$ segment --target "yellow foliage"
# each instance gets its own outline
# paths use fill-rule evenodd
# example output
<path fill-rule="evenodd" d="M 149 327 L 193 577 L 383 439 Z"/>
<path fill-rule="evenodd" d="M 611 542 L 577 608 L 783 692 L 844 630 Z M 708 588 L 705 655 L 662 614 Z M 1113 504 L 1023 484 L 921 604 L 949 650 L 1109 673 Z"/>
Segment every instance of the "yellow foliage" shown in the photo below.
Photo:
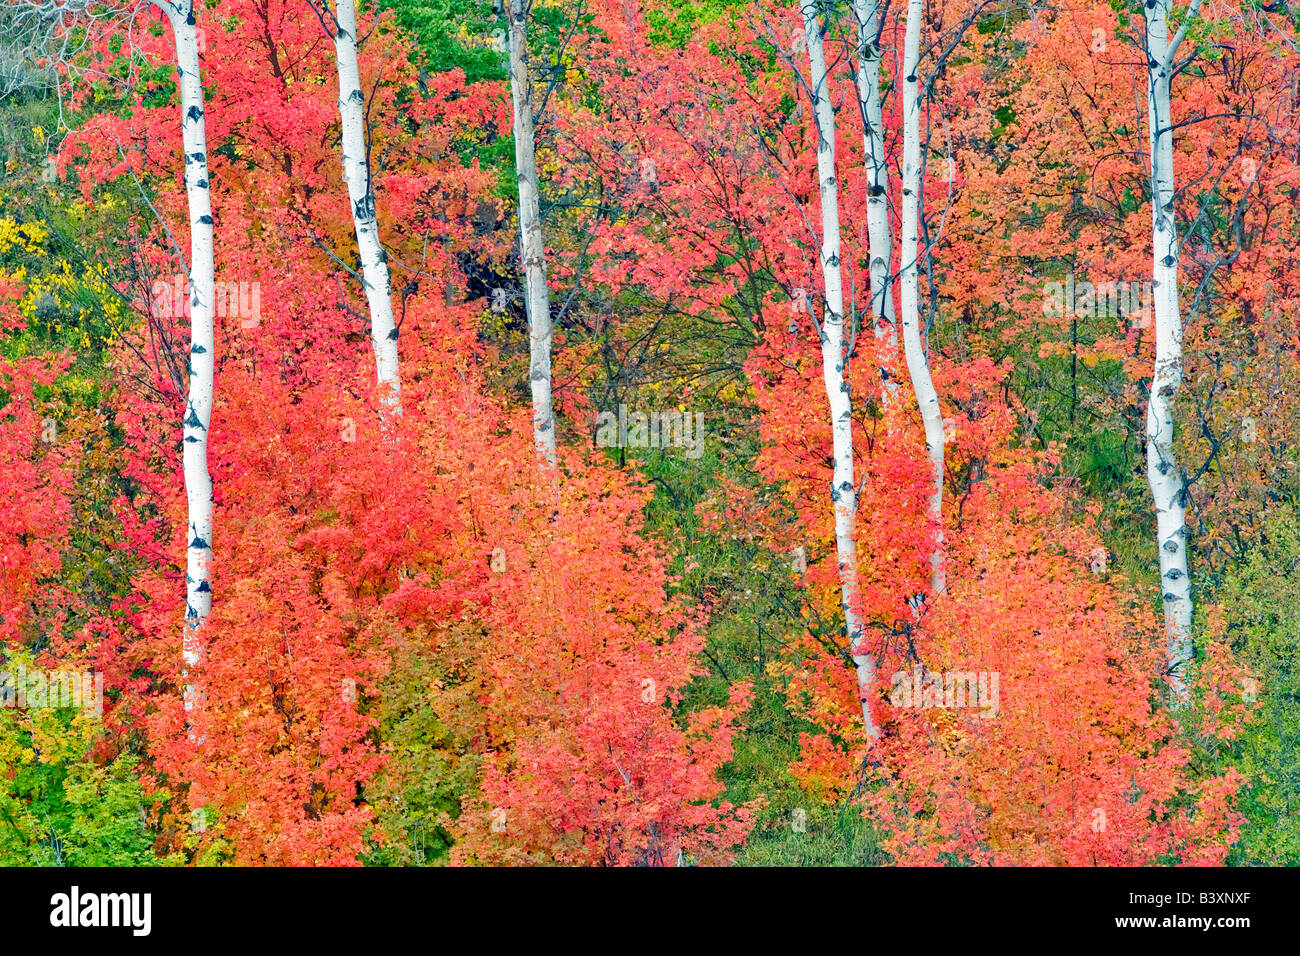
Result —
<path fill-rule="evenodd" d="M 17 248 L 30 255 L 38 255 L 42 252 L 43 244 L 48 236 L 48 231 L 41 221 L 22 223 L 8 217 L 0 217 L 0 256 Z"/>

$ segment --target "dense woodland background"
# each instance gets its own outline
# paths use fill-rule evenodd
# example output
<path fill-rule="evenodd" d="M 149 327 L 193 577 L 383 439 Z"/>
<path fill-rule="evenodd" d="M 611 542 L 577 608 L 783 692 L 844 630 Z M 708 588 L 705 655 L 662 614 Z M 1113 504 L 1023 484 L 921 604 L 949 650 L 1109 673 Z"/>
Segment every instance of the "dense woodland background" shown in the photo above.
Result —
<path fill-rule="evenodd" d="M 213 490 L 210 614 L 186 624 L 187 499 L 181 447 L 192 359 L 186 263 L 193 253 L 173 28 L 158 7 L 69 6 L 39 37 L 10 0 L 0 121 L 0 669 L 101 672 L 103 714 L 40 706 L 0 707 L 0 861 L 8 865 L 357 864 L 1182 864 L 1300 864 L 1300 391 L 1299 12 L 1282 1 L 1214 0 L 1189 18 L 1171 92 L 1183 375 L 1174 403 L 1196 650 L 1171 681 L 1145 423 L 1156 344 L 1149 309 L 1153 249 L 1144 8 L 1133 1 L 939 0 L 885 5 L 878 29 L 886 192 L 872 194 L 859 98 L 860 2 L 821 5 L 826 81 L 815 83 L 802 9 L 766 0 L 535 0 L 526 12 L 541 228 L 548 276 L 556 465 L 539 460 L 533 421 L 536 345 L 530 339 L 506 12 L 480 0 L 384 0 L 356 11 L 365 147 L 400 359 L 401 415 L 378 383 L 355 205 L 342 175 L 339 71 L 330 5 L 299 0 L 196 1 L 217 300 L 208 463 Z M 883 197 L 896 235 L 903 218 L 903 60 L 907 20 L 920 25 L 919 317 L 943 424 L 941 522 L 914 376 L 873 312 L 868 202 Z M 815 97 L 833 108 L 854 484 L 860 649 L 848 640 L 832 503 L 832 427 L 819 333 L 828 311 Z M 918 669 L 998 674 L 999 711 L 895 705 L 890 678 Z M 597 440 L 599 413 L 702 413 L 700 451 Z M 853 654 L 873 660 L 875 737 L 865 735 Z M 884 266 L 895 298 L 906 266 L 897 238 Z"/>

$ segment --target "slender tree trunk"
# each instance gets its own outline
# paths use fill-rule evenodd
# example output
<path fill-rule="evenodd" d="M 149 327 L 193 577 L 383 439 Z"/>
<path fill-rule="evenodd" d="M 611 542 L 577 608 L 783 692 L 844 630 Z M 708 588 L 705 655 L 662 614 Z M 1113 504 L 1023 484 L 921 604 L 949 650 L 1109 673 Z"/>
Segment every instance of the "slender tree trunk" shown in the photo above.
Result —
<path fill-rule="evenodd" d="M 171 23 L 176 47 L 186 188 L 191 233 L 190 294 L 191 339 L 187 407 L 182 423 L 182 457 L 188 512 L 186 587 L 186 630 L 183 641 L 183 657 L 186 674 L 198 666 L 203 656 L 202 625 L 212 606 L 211 574 L 213 510 L 212 483 L 208 465 L 208 439 L 214 395 L 214 235 L 210 196 L 203 98 L 193 0 L 179 0 L 176 6 L 165 2 L 162 8 Z M 186 712 L 192 714 L 199 702 L 198 690 L 187 682 L 183 693 Z"/>
<path fill-rule="evenodd" d="M 854 0 L 854 9 L 859 31 L 857 82 L 863 122 L 864 144 L 864 160 L 867 176 L 867 220 L 869 244 L 869 271 L 873 330 L 878 339 L 884 339 L 891 360 L 897 350 L 897 330 L 892 288 L 892 233 L 888 201 L 889 193 L 888 170 L 885 157 L 881 91 L 879 81 L 881 53 L 878 42 L 881 29 L 881 0 Z M 882 369 L 886 401 L 892 391 L 889 369 Z"/>
<path fill-rule="evenodd" d="M 858 561 L 854 528 L 857 506 L 853 453 L 851 399 L 843 332 L 844 309 L 837 185 L 835 166 L 835 120 L 826 70 L 819 4 L 813 0 L 805 0 L 802 10 L 809 55 L 813 121 L 818 137 L 817 162 L 822 222 L 821 266 L 825 291 L 825 304 L 820 332 L 825 387 L 830 405 L 833 445 L 833 472 L 830 495 L 834 510 L 836 543 L 843 607 L 850 650 L 857 672 L 864 727 L 868 739 L 879 735 L 870 709 L 870 694 L 876 680 L 876 663 L 865 647 L 864 626 L 858 606 Z"/>
<path fill-rule="evenodd" d="M 338 71 L 343 175 L 347 185 L 361 264 L 363 283 L 371 321 L 371 336 L 381 400 L 389 417 L 401 417 L 398 333 L 393 312 L 387 256 L 380 243 L 365 127 L 365 102 L 360 83 L 356 41 L 356 20 L 354 0 L 337 0 L 334 36 Z"/>
<path fill-rule="evenodd" d="M 552 331 L 544 240 L 541 223 L 539 189 L 535 150 L 534 105 L 528 68 L 527 15 L 531 0 L 509 0 L 509 68 L 514 114 L 513 124 L 519 199 L 520 251 L 525 277 L 527 315 L 530 331 L 530 382 L 535 442 L 539 456 L 553 468 L 556 460 L 556 440 L 552 401 L 551 353 Z"/>
<path fill-rule="evenodd" d="M 923 336 L 920 311 L 919 230 L 922 178 L 920 124 L 919 59 L 923 9 L 923 0 L 909 0 L 904 45 L 903 74 L 903 150 L 900 270 L 901 316 L 907 367 L 922 418 L 934 483 L 928 509 L 937 527 L 935 547 L 931 555 L 931 589 L 936 595 L 944 591 L 942 512 L 945 436 L 941 410 L 930 372 L 927 344 Z"/>
<path fill-rule="evenodd" d="M 1174 405 L 1182 380 L 1182 330 L 1178 288 L 1179 239 L 1176 219 L 1171 110 L 1171 86 L 1174 58 L 1188 26 L 1196 17 L 1201 0 L 1194 1 L 1177 36 L 1170 42 L 1167 19 L 1169 0 L 1153 0 L 1145 7 L 1153 236 L 1153 296 L 1156 339 L 1156 351 L 1147 415 L 1147 474 L 1157 518 L 1157 537 L 1172 697 L 1177 705 L 1187 700 L 1186 667 L 1192 656 L 1192 607 L 1187 560 L 1184 481 L 1174 453 Z"/>

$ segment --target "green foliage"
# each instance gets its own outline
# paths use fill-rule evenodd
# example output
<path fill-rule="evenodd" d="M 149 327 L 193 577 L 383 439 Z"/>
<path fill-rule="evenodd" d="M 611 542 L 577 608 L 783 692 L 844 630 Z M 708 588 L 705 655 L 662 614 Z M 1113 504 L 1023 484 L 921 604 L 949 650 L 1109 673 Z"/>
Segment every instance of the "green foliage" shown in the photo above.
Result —
<path fill-rule="evenodd" d="M 723 703 L 732 682 L 749 681 L 754 686 L 754 702 L 745 716 L 746 728 L 736 741 L 733 759 L 721 775 L 726 787 L 724 798 L 734 803 L 762 800 L 758 822 L 737 862 L 742 865 L 878 865 L 884 862 L 869 824 L 851 804 L 827 805 L 801 788 L 787 769 L 800 755 L 799 734 L 815 728 L 788 711 L 783 685 L 769 674 L 768 665 L 781 657 L 789 634 L 806 626 L 798 614 L 801 601 L 789 557 L 741 534 L 719 535 L 703 527 L 695 507 L 717 493 L 720 479 L 752 481 L 752 436 L 736 438 L 724 432 L 707 436 L 702 457 L 690 461 L 677 449 L 641 451 L 637 455 L 657 492 L 647 510 L 648 524 L 662 541 L 675 544 L 674 571 L 682 575 L 677 589 L 693 603 L 716 601 L 709 626 L 705 662 L 710 672 L 694 680 L 685 697 L 685 711 Z"/>
<path fill-rule="evenodd" d="M 454 840 L 450 828 L 475 786 L 477 761 L 434 705 L 435 697 L 453 678 L 443 662 L 426 647 L 405 645 L 386 678 L 379 697 L 380 737 L 387 742 L 389 763 L 366 788 L 365 797 L 375 814 L 375 825 L 365 863 L 374 866 L 436 865 L 445 863 Z"/>
<path fill-rule="evenodd" d="M 109 274 L 95 245 L 98 238 L 126 236 L 140 200 L 129 181 L 99 188 L 92 203 L 83 202 L 74 180 L 47 176 L 44 164 L 57 148 L 46 129 L 58 123 L 57 103 L 31 98 L 13 104 L 0 114 L 0 147 L 9 158 L 0 174 L 0 276 L 25 289 L 18 307 L 27 327 L 0 340 L 0 354 L 10 358 L 54 352 L 69 352 L 74 364 L 50 396 L 86 408 L 97 406 L 106 372 L 104 360 L 109 348 L 133 320 L 132 307 L 115 288 L 127 277 Z"/>
<path fill-rule="evenodd" d="M 1241 865 L 1300 866 L 1300 577 L 1295 573 L 1300 565 L 1300 516 L 1294 506 L 1285 506 L 1265 522 L 1264 544 L 1253 551 L 1242 565 L 1230 572 L 1218 598 L 1226 613 L 1233 645 L 1259 684 L 1244 691 L 1258 694 L 1258 712 L 1236 745 L 1237 766 L 1250 780 L 1240 805 L 1248 820 L 1231 862 Z"/>
<path fill-rule="evenodd" d="M 671 11 L 656 7 L 646 11 L 645 16 L 651 42 L 667 46 L 681 48 L 701 26 L 727 15 L 736 16 L 752 5 L 746 0 L 684 0 L 674 5 Z"/>
<path fill-rule="evenodd" d="M 788 809 L 781 813 L 768 813 L 750 837 L 749 844 L 736 861 L 741 865 L 760 866 L 878 866 L 887 863 L 886 855 L 879 847 L 872 825 L 851 803 Z"/>
<path fill-rule="evenodd" d="M 96 759 L 92 749 L 104 737 L 98 718 L 77 710 L 29 707 L 22 709 L 0 708 L 0 772 L 7 780 L 0 794 L 0 865 L 151 866 L 161 863 L 153 851 L 154 838 L 145 815 L 153 803 L 143 792 L 135 770 L 139 758 L 126 751 L 107 761 Z M 15 668 L 15 656 L 6 660 L 5 669 Z"/>
<path fill-rule="evenodd" d="M 503 56 L 492 44 L 495 31 L 504 31 L 503 21 L 495 16 L 492 3 L 487 0 L 381 0 L 375 5 L 378 10 L 392 12 L 397 23 L 415 39 L 422 69 L 429 73 L 439 73 L 458 68 L 464 71 L 469 82 L 507 79 Z"/>

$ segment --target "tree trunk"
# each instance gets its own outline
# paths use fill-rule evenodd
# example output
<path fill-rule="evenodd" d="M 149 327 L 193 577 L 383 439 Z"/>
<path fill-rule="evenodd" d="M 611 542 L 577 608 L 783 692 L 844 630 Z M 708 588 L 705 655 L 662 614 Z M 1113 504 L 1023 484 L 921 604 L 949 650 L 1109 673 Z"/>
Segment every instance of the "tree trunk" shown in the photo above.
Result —
<path fill-rule="evenodd" d="M 200 664 L 203 654 L 201 627 L 212 606 L 211 574 L 213 509 L 212 483 L 208 465 L 208 438 L 214 395 L 214 314 L 215 296 L 213 219 L 211 210 L 203 97 L 193 0 L 182 0 L 175 6 L 165 2 L 163 9 L 171 23 L 176 47 L 186 188 L 191 232 L 190 294 L 191 340 L 186 410 L 182 423 L 182 458 L 188 513 L 186 587 L 186 629 L 183 641 L 183 657 L 186 675 Z M 188 682 L 184 689 L 184 707 L 191 715 L 199 703 L 198 690 Z"/>
<path fill-rule="evenodd" d="M 931 555 L 931 589 L 935 595 L 944 592 L 942 511 L 945 435 L 941 410 L 930 372 L 927 344 L 923 337 L 920 312 L 919 231 L 922 177 L 920 126 L 921 106 L 919 91 L 919 58 L 923 8 L 923 0 L 909 0 L 905 36 L 903 67 L 903 145 L 900 272 L 901 314 L 907 367 L 922 418 L 934 484 L 928 508 L 937 529 L 934 549 Z"/>
<path fill-rule="evenodd" d="M 833 445 L 833 472 L 830 495 L 835 517 L 835 534 L 843 607 L 850 652 L 857 671 L 864 728 L 868 739 L 879 736 L 871 711 L 870 696 L 876 677 L 876 662 L 866 650 L 864 629 L 858 605 L 858 563 L 854 528 L 857 506 L 853 453 L 851 399 L 843 337 L 844 310 L 837 186 L 835 167 L 835 121 L 825 63 L 821 22 L 817 3 L 805 0 L 803 15 L 810 63 L 814 126 L 818 136 L 817 163 L 822 222 L 821 266 L 825 291 L 825 304 L 820 332 L 825 387 L 830 405 Z"/>
<path fill-rule="evenodd" d="M 520 256 L 525 275 L 526 309 L 530 332 L 530 377 L 535 443 L 539 456 L 552 468 L 556 460 L 556 440 L 552 401 L 551 361 L 552 331 L 545 251 L 540 212 L 539 188 L 535 152 L 534 105 L 528 69 L 527 29 L 527 8 L 530 0 L 509 0 L 509 68 L 513 105 L 513 125 L 519 198 Z"/>
<path fill-rule="evenodd" d="M 867 176 L 867 221 L 869 244 L 869 271 L 873 330 L 877 338 L 886 340 L 887 354 L 892 360 L 897 350 L 897 331 L 892 289 L 892 233 L 888 203 L 888 170 L 885 158 L 882 101 L 879 82 L 881 53 L 878 42 L 881 29 L 879 0 L 853 0 L 859 33 L 857 80 L 864 135 L 864 160 Z M 889 369 L 881 369 L 885 388 L 884 397 L 887 401 L 893 389 Z"/>
<path fill-rule="evenodd" d="M 369 164 L 365 125 L 365 102 L 360 82 L 356 42 L 356 20 L 354 0 L 337 0 L 336 28 L 334 38 L 338 71 L 343 175 L 347 186 L 360 258 L 363 283 L 371 321 L 371 338 L 375 359 L 380 397 L 387 415 L 395 418 L 401 415 L 398 333 L 394 318 L 387 258 L 379 239 L 375 201 Z"/>
<path fill-rule="evenodd" d="M 1147 474 L 1157 518 L 1157 536 L 1172 696 L 1176 705 L 1187 701 L 1186 667 L 1192 656 L 1192 606 L 1187 565 L 1184 482 L 1174 454 L 1174 404 L 1182 379 L 1182 331 L 1178 289 L 1179 240 L 1174 203 L 1173 136 L 1170 107 L 1174 57 L 1188 26 L 1196 17 L 1200 0 L 1194 1 L 1177 36 L 1170 42 L 1167 19 L 1169 0 L 1153 0 L 1146 8 L 1146 32 L 1153 237 L 1153 293 L 1156 351 L 1147 415 Z"/>

